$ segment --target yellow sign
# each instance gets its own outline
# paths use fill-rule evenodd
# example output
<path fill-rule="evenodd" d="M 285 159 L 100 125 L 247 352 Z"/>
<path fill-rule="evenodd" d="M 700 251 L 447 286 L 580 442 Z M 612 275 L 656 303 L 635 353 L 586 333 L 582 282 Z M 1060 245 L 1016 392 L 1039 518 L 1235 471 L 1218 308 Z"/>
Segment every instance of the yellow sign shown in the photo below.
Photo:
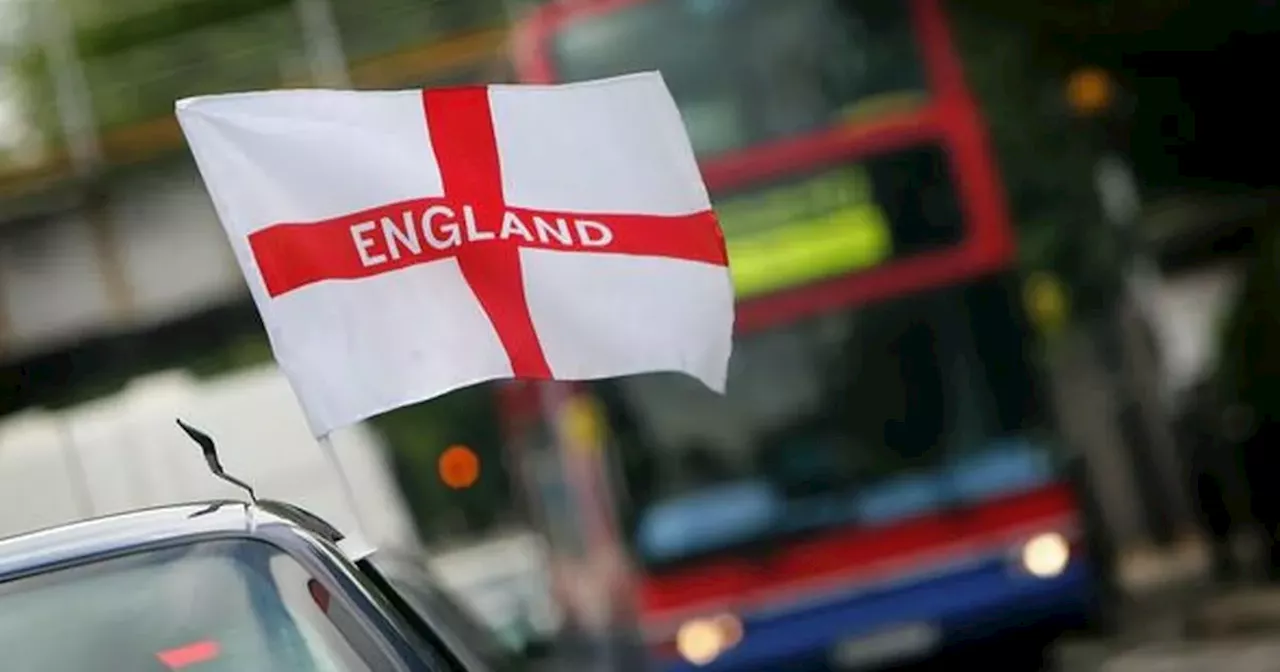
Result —
<path fill-rule="evenodd" d="M 1050 336 L 1059 333 L 1066 323 L 1070 313 L 1069 302 L 1065 287 L 1054 275 L 1042 272 L 1037 272 L 1030 275 L 1024 285 L 1024 301 L 1027 312 L 1033 323 L 1041 333 Z"/>
<path fill-rule="evenodd" d="M 796 184 L 728 199 L 716 209 L 725 234 L 733 279 L 738 297 L 744 298 L 878 265 L 891 258 L 893 245 L 891 227 L 884 212 L 874 201 L 869 178 L 864 168 L 851 165 Z"/>
<path fill-rule="evenodd" d="M 572 449 L 587 451 L 599 449 L 604 439 L 604 418 L 596 401 L 587 395 L 578 394 L 567 399 L 561 411 L 564 434 Z"/>

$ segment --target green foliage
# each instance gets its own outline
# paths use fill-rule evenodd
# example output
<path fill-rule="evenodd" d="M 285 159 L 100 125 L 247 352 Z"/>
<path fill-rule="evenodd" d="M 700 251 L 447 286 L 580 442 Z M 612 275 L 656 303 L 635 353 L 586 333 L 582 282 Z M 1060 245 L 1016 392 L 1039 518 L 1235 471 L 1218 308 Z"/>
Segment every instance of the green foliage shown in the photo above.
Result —
<path fill-rule="evenodd" d="M 1066 76 L 1078 63 L 1075 55 L 1056 50 L 1033 25 L 951 2 L 951 16 L 969 84 L 980 102 L 996 152 L 1014 223 L 1019 235 L 1021 263 L 1024 269 L 1053 271 L 1071 287 L 1075 307 L 1090 313 L 1105 302 L 1112 290 L 1109 279 L 1114 273 L 1116 249 L 1102 222 L 1089 171 L 1098 154 L 1091 132 L 1068 114 L 1063 97 Z"/>
<path fill-rule="evenodd" d="M 195 2 L 175 3 L 156 11 L 119 20 L 108 25 L 93 25 L 81 28 L 76 35 L 95 120 L 105 130 L 170 116 L 175 99 L 193 95 L 278 86 L 284 76 L 301 70 L 303 49 L 292 6 L 279 0 L 228 0 L 224 3 Z M 47 143 L 56 144 L 61 136 L 53 84 L 45 54 L 34 40 L 12 66 L 24 92 L 25 115 Z M 76 7 L 86 0 L 66 2 L 74 20 Z"/>
<path fill-rule="evenodd" d="M 255 332 L 243 335 L 228 342 L 224 346 L 196 354 L 187 364 L 185 368 L 198 377 L 215 377 L 239 369 L 263 364 L 273 361 L 269 343 L 264 334 Z"/>
<path fill-rule="evenodd" d="M 495 394 L 491 385 L 480 385 L 456 391 L 438 399 L 387 413 L 372 419 L 370 424 L 378 431 L 389 447 L 399 482 L 422 533 L 428 539 L 475 532 L 485 529 L 509 515 L 512 507 L 509 475 L 505 471 L 499 420 L 494 406 Z M 438 460 L 444 449 L 456 444 L 467 445 L 479 455 L 481 464 L 480 477 L 476 484 L 464 490 L 451 490 L 439 479 Z"/>
<path fill-rule="evenodd" d="M 65 410 L 105 397 L 116 394 L 122 391 L 128 381 L 122 377 L 98 377 L 90 380 L 84 384 L 66 388 L 57 395 L 45 400 L 44 406 L 51 410 Z"/>
<path fill-rule="evenodd" d="M 333 0 L 335 19 L 341 31 L 348 58 L 355 61 L 439 40 L 449 35 L 465 33 L 484 28 L 505 25 L 509 19 L 503 0 Z"/>
<path fill-rule="evenodd" d="M 1260 238 L 1256 256 L 1249 264 L 1242 289 L 1224 328 L 1218 375 L 1227 400 L 1249 406 L 1258 416 L 1259 421 L 1280 422 L 1280 348 L 1275 347 L 1280 340 L 1280 274 L 1280 230 L 1270 226 L 1259 228 Z"/>
<path fill-rule="evenodd" d="M 75 38 L 99 126 L 108 129 L 140 123 L 171 115 L 173 102 L 182 97 L 230 91 L 278 87 L 287 82 L 307 82 L 306 47 L 294 0 L 148 0 L 142 10 L 121 2 L 117 13 L 103 8 L 104 0 L 60 0 L 75 29 Z M 502 0 L 332 0 L 334 13 L 349 59 L 360 60 L 436 41 L 447 35 L 505 23 L 507 18 Z M 22 47 L 13 68 L 23 90 L 27 117 L 49 142 L 56 143 L 60 136 L 53 89 L 41 45 L 34 39 Z"/>
<path fill-rule="evenodd" d="M 88 26 L 77 33 L 78 50 L 82 58 L 91 59 L 127 51 L 138 45 L 161 41 L 197 28 L 235 21 L 251 15 L 290 4 L 291 0 L 220 0 L 213 2 L 206 0 L 169 0 L 148 12 L 124 16 L 109 22 Z M 81 3 L 64 1 L 71 11 L 73 23 L 83 23 L 75 20 L 75 8 Z"/>

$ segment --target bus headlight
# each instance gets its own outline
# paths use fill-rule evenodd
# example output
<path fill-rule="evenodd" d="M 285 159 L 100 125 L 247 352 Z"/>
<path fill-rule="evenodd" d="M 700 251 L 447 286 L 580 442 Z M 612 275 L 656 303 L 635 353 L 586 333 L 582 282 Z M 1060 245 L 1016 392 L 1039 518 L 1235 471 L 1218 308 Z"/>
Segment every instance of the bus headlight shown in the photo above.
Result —
<path fill-rule="evenodd" d="M 1071 551 L 1069 542 L 1062 534 L 1055 532 L 1048 532 L 1037 535 L 1026 542 L 1022 547 L 1020 557 L 1023 568 L 1030 574 L 1036 577 L 1045 579 L 1057 577 L 1065 571 L 1070 560 Z"/>
<path fill-rule="evenodd" d="M 726 651 L 737 645 L 743 637 L 743 630 L 741 621 L 733 615 L 726 614 L 710 618 L 693 620 L 682 625 L 676 635 L 676 648 L 680 655 L 692 664 L 703 665 L 710 663 Z"/>

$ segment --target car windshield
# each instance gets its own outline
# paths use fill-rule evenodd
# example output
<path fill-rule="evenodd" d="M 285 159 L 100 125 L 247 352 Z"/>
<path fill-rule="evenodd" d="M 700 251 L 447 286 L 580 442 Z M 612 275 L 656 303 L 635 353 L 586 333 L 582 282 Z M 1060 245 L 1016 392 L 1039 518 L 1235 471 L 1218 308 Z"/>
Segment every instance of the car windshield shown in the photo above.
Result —
<path fill-rule="evenodd" d="M 610 13 L 590 12 L 565 24 L 549 46 L 558 79 L 576 81 L 656 69 L 661 72 L 679 106 L 698 155 L 713 155 L 792 135 L 814 131 L 895 100 L 920 98 L 926 85 L 910 26 L 907 1 L 893 0 L 647 0 Z"/>
<path fill-rule="evenodd" d="M 1038 487 L 1053 477 L 1055 465 L 1040 427 L 1035 378 L 1024 362 L 1026 339 L 1010 278 L 993 278 L 869 306 L 829 313 L 740 338 L 735 344 L 726 396 L 710 393 L 689 377 L 669 373 L 634 377 L 598 384 L 625 466 L 625 517 L 638 559 L 652 569 L 753 544 L 770 544 L 785 536 L 841 527 L 883 525 L 959 505 Z"/>
<path fill-rule="evenodd" d="M 6 672 L 81 672 L 91 670 L 129 671 L 193 669 L 202 672 L 274 672 L 283 670 L 309 672 L 366 672 L 372 669 L 326 614 L 328 595 L 300 564 L 271 545 L 252 541 L 220 541 L 191 544 L 107 559 L 0 583 L 0 644 Z"/>

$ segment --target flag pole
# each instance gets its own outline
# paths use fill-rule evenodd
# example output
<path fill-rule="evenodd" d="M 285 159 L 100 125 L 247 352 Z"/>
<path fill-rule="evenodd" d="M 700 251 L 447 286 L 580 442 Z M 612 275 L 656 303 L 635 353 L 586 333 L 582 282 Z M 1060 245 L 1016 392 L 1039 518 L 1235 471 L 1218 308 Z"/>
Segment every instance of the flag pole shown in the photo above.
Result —
<path fill-rule="evenodd" d="M 337 474 L 343 497 L 353 516 L 356 524 L 363 535 L 367 535 L 368 531 L 358 506 L 354 490 L 344 468 L 339 459 L 330 434 L 324 434 L 316 440 Z M 365 541 L 370 542 L 366 537 Z"/>

